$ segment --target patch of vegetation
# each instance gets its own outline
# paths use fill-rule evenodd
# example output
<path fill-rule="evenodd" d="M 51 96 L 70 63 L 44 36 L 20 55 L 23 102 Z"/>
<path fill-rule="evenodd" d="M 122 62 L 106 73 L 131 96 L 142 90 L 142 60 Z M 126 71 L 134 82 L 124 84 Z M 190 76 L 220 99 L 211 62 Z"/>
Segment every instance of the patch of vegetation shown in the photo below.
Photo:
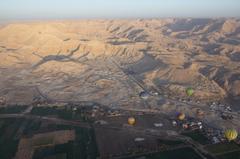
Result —
<path fill-rule="evenodd" d="M 51 146 L 43 149 L 41 148 L 37 150 L 35 154 L 35 158 L 41 157 L 42 155 L 46 157 L 46 156 L 63 158 L 72 159 L 86 158 L 93 159 L 97 158 L 98 154 L 95 138 L 94 129 L 89 129 L 71 126 L 72 125 L 57 125 L 53 124 L 50 130 L 68 130 L 75 129 L 76 133 L 76 140 L 65 144 L 61 145 L 52 146 L 53 150 L 52 151 Z M 23 126 L 24 131 L 22 132 L 24 135 L 33 134 L 38 131 L 41 125 L 41 121 L 37 120 L 13 119 L 1 119 L 0 122 L 0 159 L 10 159 L 14 157 L 16 152 L 19 141 L 16 137 L 16 134 L 21 126 Z M 46 138 L 44 139 L 42 138 L 33 142 L 34 146 L 40 146 L 49 145 L 53 142 L 51 138 Z M 21 133 L 19 137 L 21 137 Z"/>
<path fill-rule="evenodd" d="M 28 122 L 24 130 L 24 133 L 25 135 L 30 134 L 39 130 L 40 127 L 42 122 L 39 120 L 28 120 Z"/>
<path fill-rule="evenodd" d="M 164 140 L 158 139 L 158 141 L 157 139 L 158 143 L 171 146 L 174 146 L 179 145 L 184 143 L 181 141 L 176 141 Z"/>
<path fill-rule="evenodd" d="M 34 107 L 31 112 L 32 114 L 42 116 L 51 116 L 55 115 L 59 117 L 60 118 L 67 120 L 79 120 L 89 122 L 93 122 L 87 117 L 86 112 L 86 110 L 82 109 L 78 109 L 75 111 L 70 107 L 60 107 L 54 106 L 56 107 Z"/>
<path fill-rule="evenodd" d="M 73 151 L 73 153 L 74 159 L 82 158 L 86 158 L 93 159 L 97 158 L 98 154 L 97 145 L 95 140 L 95 136 L 94 131 L 93 129 L 89 129 L 75 128 L 76 134 L 76 140 L 75 145 Z"/>
<path fill-rule="evenodd" d="M 72 128 L 71 126 L 67 126 L 61 125 L 63 126 L 59 126 L 56 128 L 71 129 L 75 129 L 76 135 L 76 139 L 75 141 L 71 141 L 67 143 L 50 147 L 42 148 L 37 150 L 34 154 L 33 159 L 39 159 L 41 158 L 59 155 L 64 158 L 64 153 L 67 159 L 86 159 L 84 158 L 92 159 L 96 159 L 98 155 L 98 153 L 95 138 L 94 130 L 92 129 L 88 129 L 76 127 Z"/>
<path fill-rule="evenodd" d="M 1 129 L 4 125 L 4 120 L 0 120 L 0 131 Z"/>
<path fill-rule="evenodd" d="M 19 141 L 20 140 L 12 140 L 6 141 L 6 140 L 4 141 L 0 141 L 0 158 L 3 159 L 12 159 L 15 155 L 16 151 L 17 153 L 17 149 Z"/>
<path fill-rule="evenodd" d="M 6 107 L 1 107 L 0 110 L 0 114 L 14 114 L 23 112 L 27 107 L 28 106 L 10 106 Z"/>
<path fill-rule="evenodd" d="M 17 148 L 19 140 L 18 140 L 14 138 L 15 134 L 20 126 L 23 120 L 7 119 L 1 119 L 0 138 L 0 158 L 3 159 L 9 159 L 13 158 L 17 150 Z"/>
<path fill-rule="evenodd" d="M 58 114 L 58 110 L 53 107 L 34 107 L 31 112 L 32 114 L 42 116 L 57 115 Z"/>
<path fill-rule="evenodd" d="M 149 155 L 139 156 L 138 157 L 138 158 L 141 157 L 145 157 L 147 159 L 202 159 L 194 150 L 188 147 L 187 148 L 183 148 L 175 150 L 166 151 L 162 152 Z M 125 158 L 128 159 L 136 159 L 137 157 L 132 157 L 130 158 Z"/>
<path fill-rule="evenodd" d="M 73 142 L 69 142 L 67 143 L 58 145 L 50 147 L 46 147 L 35 150 L 33 157 L 33 159 L 39 159 L 48 158 L 52 158 L 50 157 L 54 158 L 54 157 L 58 159 L 75 159 L 75 157 L 73 155 L 74 144 Z"/>
<path fill-rule="evenodd" d="M 56 125 L 56 129 L 59 130 L 72 130 L 73 128 L 73 126 L 67 125 Z"/>
<path fill-rule="evenodd" d="M 66 153 L 62 153 L 60 154 L 56 154 L 49 157 L 48 159 L 67 159 L 67 154 Z"/>
<path fill-rule="evenodd" d="M 220 159 L 240 159 L 240 151 L 235 151 L 237 152 L 233 152 L 218 156 L 216 156 Z"/>
<path fill-rule="evenodd" d="M 220 154 L 229 152 L 233 151 L 237 151 L 238 149 L 240 152 L 240 148 L 236 143 L 232 142 L 227 142 L 229 143 L 222 143 L 211 145 L 205 146 L 205 149 L 210 152 L 214 154 Z"/>
<path fill-rule="evenodd" d="M 198 130 L 195 130 L 195 131 L 184 133 L 181 134 L 187 136 L 191 138 L 195 141 L 196 141 L 201 144 L 203 145 L 210 144 L 210 143 L 207 137 Z"/>

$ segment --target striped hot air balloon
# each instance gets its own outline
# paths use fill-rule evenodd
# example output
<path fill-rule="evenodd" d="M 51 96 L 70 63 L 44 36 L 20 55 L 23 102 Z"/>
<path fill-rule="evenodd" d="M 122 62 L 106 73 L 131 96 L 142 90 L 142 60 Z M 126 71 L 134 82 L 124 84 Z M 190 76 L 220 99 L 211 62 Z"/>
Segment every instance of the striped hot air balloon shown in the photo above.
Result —
<path fill-rule="evenodd" d="M 229 142 L 230 141 L 235 140 L 237 138 L 238 134 L 237 130 L 233 129 L 229 129 L 225 131 L 225 136 Z"/>

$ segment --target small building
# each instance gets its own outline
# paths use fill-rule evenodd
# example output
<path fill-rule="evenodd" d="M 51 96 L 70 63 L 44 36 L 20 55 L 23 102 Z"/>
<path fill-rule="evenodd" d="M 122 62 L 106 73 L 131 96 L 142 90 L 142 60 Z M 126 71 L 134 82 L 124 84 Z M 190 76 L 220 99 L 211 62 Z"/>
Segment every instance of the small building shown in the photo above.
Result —
<path fill-rule="evenodd" d="M 212 139 L 214 145 L 215 144 L 220 143 L 220 141 L 215 135 Z"/>
<path fill-rule="evenodd" d="M 164 125 L 161 123 L 154 123 L 154 126 L 157 127 L 162 127 Z"/>
<path fill-rule="evenodd" d="M 145 138 L 135 138 L 134 141 L 137 142 L 141 142 L 145 140 Z"/>
<path fill-rule="evenodd" d="M 94 124 L 107 125 L 108 123 L 108 122 L 103 120 L 99 120 L 94 122 L 96 123 Z"/>
<path fill-rule="evenodd" d="M 173 122 L 172 120 L 172 125 L 175 126 L 177 126 L 177 122 L 174 120 Z"/>

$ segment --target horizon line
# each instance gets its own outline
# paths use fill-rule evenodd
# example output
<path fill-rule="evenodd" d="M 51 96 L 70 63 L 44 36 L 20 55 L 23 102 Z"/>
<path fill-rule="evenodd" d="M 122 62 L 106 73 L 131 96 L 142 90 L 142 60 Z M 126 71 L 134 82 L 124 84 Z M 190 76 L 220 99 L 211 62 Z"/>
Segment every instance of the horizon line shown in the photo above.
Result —
<path fill-rule="evenodd" d="M 95 17 L 89 18 L 79 18 L 81 17 L 73 18 L 27 18 L 9 19 L 0 19 L 0 23 L 7 23 L 24 22 L 41 22 L 46 21 L 44 22 L 53 21 L 80 21 L 84 20 L 88 21 L 95 20 L 149 20 L 160 19 L 158 20 L 165 19 L 240 19 L 240 16 L 236 17 L 224 17 L 220 16 L 208 17 L 184 17 L 186 16 L 180 17 L 174 17 L 168 16 L 170 17 L 118 17 L 112 18 L 108 17 L 104 18 Z"/>

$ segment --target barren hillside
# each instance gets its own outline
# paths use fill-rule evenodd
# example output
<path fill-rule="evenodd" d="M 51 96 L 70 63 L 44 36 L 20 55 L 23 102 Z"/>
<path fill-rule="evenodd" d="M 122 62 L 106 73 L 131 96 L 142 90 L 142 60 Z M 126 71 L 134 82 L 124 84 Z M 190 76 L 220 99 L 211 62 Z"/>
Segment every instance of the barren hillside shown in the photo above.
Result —
<path fill-rule="evenodd" d="M 92 101 L 111 106 L 134 107 L 143 104 L 138 95 L 142 91 L 141 84 L 148 88 L 156 88 L 162 91 L 162 95 L 184 98 L 184 91 L 188 86 L 195 89 L 194 99 L 212 101 L 226 99 L 236 102 L 240 100 L 240 20 L 234 19 L 167 19 L 161 20 L 153 19 L 151 20 L 109 20 L 50 22 L 13 23 L 0 28 L 0 97 L 10 104 L 29 104 L 39 100 L 64 101 Z M 139 81 L 140 85 L 132 80 L 132 76 Z"/>

